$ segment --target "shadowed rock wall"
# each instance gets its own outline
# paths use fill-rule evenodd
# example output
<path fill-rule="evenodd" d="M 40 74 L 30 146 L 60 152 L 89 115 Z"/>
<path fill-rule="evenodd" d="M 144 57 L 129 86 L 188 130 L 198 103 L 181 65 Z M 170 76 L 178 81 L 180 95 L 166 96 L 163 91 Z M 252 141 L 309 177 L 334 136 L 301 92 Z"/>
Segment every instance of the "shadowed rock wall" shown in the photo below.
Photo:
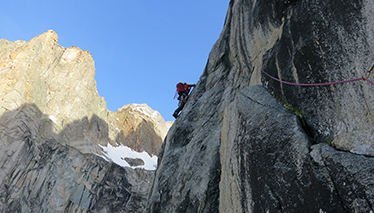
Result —
<path fill-rule="evenodd" d="M 278 26 L 281 31 L 280 36 L 272 48 L 264 53 L 263 68 L 272 75 L 286 81 L 301 83 L 322 83 L 352 79 L 368 75 L 365 71 L 370 69 L 374 63 L 374 55 L 371 48 L 374 42 L 373 37 L 373 3 L 369 1 L 348 2 L 344 1 L 298 1 L 294 4 L 279 10 L 274 10 L 275 17 L 267 16 L 274 22 L 279 22 Z M 264 76 L 264 85 L 276 96 L 295 107 L 300 108 L 311 132 L 313 139 L 317 142 L 328 142 L 340 135 L 341 140 L 349 140 L 346 144 L 358 143 L 352 140 L 345 136 L 352 133 L 358 136 L 373 130 L 374 118 L 374 106 L 370 103 L 374 101 L 373 85 L 362 81 L 328 86 L 308 87 L 298 87 L 282 84 Z M 361 142 L 374 139 L 373 137 L 366 137 Z"/>
<path fill-rule="evenodd" d="M 345 80 L 360 77 L 374 62 L 372 50 L 374 30 L 373 22 L 374 4 L 370 1 L 361 0 L 354 2 L 337 1 L 331 2 L 317 0 L 305 1 L 277 1 L 231 0 L 222 33 L 212 49 L 205 69 L 181 115 L 170 130 L 160 152 L 158 166 L 148 202 L 148 212 L 373 212 L 373 174 L 372 168 L 374 161 L 371 156 L 373 116 L 373 100 L 372 85 L 363 81 L 338 85 L 318 87 L 305 87 L 284 85 L 263 75 L 261 69 L 282 80 L 301 83 L 316 83 Z M 325 144 L 331 140 L 334 147 Z"/>
<path fill-rule="evenodd" d="M 51 120 L 34 105 L 25 105 L 13 111 L 5 112 L 0 118 L 0 166 L 1 172 L 0 177 L 1 181 L 0 190 L 0 212 L 7 212 L 83 212 L 87 211 L 94 212 L 142 212 L 145 205 L 147 192 L 153 176 L 153 172 L 140 169 L 123 168 L 113 163 L 109 163 L 101 157 L 93 154 L 83 154 L 75 148 L 58 142 L 59 136 L 52 131 L 53 125 Z"/>

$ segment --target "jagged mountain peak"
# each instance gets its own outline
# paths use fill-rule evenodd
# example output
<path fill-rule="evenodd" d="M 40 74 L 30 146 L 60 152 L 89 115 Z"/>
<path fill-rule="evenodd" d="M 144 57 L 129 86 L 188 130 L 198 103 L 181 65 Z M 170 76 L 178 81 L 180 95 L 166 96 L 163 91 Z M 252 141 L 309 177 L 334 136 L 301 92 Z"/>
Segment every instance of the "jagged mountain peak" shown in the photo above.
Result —
<path fill-rule="evenodd" d="M 65 48 L 58 45 L 58 36 L 54 31 L 50 30 L 26 42 L 22 41 L 11 42 L 4 39 L 0 39 L 0 132 L 1 136 L 0 141 L 0 181 L 5 184 L 0 186 L 0 211 L 20 212 L 25 211 L 45 212 L 54 211 L 80 211 L 107 212 L 128 211 L 138 212 L 144 209 L 148 189 L 152 181 L 153 170 L 157 164 L 157 154 L 167 131 L 165 122 L 160 115 L 144 105 L 136 107 L 137 111 L 123 111 L 114 113 L 108 110 L 104 98 L 99 96 L 96 86 L 94 61 L 91 54 L 76 47 Z M 127 121 L 125 126 L 119 122 L 125 117 L 133 117 L 134 113 L 146 119 L 138 120 L 136 124 Z M 132 128 L 137 132 L 126 132 Z M 121 202 L 116 202 L 120 196 Z"/>
<path fill-rule="evenodd" d="M 117 110 L 114 114 L 120 135 L 120 136 L 116 138 L 116 142 L 130 147 L 139 152 L 146 151 L 153 155 L 157 155 L 164 139 L 167 133 L 169 128 L 167 124 L 160 114 L 156 111 L 152 110 L 148 105 L 144 104 L 130 104 L 124 106 Z M 143 135 L 146 131 L 148 134 Z"/>
<path fill-rule="evenodd" d="M 145 103 L 141 104 L 131 103 L 133 104 L 125 105 L 117 110 L 116 114 L 126 111 L 129 113 L 134 115 L 136 117 L 137 115 L 139 119 L 141 119 L 153 122 L 155 130 L 162 140 L 164 140 L 169 129 L 173 123 L 173 122 L 168 121 L 167 123 L 158 111 L 154 110 L 151 108 L 146 104 Z"/>
<path fill-rule="evenodd" d="M 137 112 L 139 114 L 144 115 L 149 118 L 153 120 L 161 120 L 163 119 L 159 112 L 152 109 L 146 104 L 145 103 L 141 104 L 139 104 L 131 103 L 133 104 L 125 105 L 117 110 L 117 112 L 123 111 L 126 110 L 133 112 Z"/>
<path fill-rule="evenodd" d="M 89 140 L 93 143 L 88 145 L 85 141 L 83 146 L 80 141 L 68 142 L 71 145 L 84 152 L 89 151 L 96 150 L 95 146 L 98 144 L 103 145 L 110 143 L 114 145 L 117 137 L 118 139 L 118 128 L 114 113 L 107 110 L 104 98 L 99 96 L 96 86 L 94 62 L 92 56 L 88 51 L 84 51 L 77 47 L 64 48 L 58 45 L 58 36 L 54 31 L 50 30 L 26 42 L 10 42 L 5 40 L 1 40 L 4 44 L 0 54 L 3 60 L 0 65 L 0 83 L 0 96 L 3 100 L 1 104 L 0 114 L 8 110 L 13 110 L 25 104 L 33 103 L 53 121 L 54 129 L 57 133 L 63 130 L 72 123 L 91 121 L 93 116 L 97 116 L 100 121 L 102 121 L 103 129 L 109 133 L 107 138 L 95 139 Z M 155 130 L 162 139 L 156 142 L 160 145 L 167 132 L 166 124 L 161 115 L 145 105 L 139 105 L 140 115 L 148 116 L 147 122 L 157 127 Z M 155 150 L 150 154 L 157 154 Z M 110 125 L 104 125 L 105 122 Z M 87 139 L 88 135 L 83 137 Z"/>

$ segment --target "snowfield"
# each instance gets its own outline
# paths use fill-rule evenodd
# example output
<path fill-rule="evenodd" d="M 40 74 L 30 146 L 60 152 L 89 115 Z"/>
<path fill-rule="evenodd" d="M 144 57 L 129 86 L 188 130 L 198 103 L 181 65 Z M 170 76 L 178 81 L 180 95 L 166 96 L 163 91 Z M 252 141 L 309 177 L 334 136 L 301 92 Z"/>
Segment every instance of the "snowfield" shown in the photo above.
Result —
<path fill-rule="evenodd" d="M 99 145 L 103 150 L 103 152 L 104 156 L 100 156 L 107 160 L 109 160 L 123 167 L 139 168 L 143 168 L 147 170 L 155 170 L 157 167 L 157 160 L 158 160 L 157 156 L 150 156 L 147 152 L 143 151 L 144 152 L 139 152 L 135 151 L 129 147 L 123 145 L 117 146 L 119 147 L 114 147 L 110 144 L 106 145 L 108 146 L 103 146 Z M 138 158 L 143 160 L 144 164 L 145 165 L 135 166 L 130 166 L 125 160 L 125 158 L 130 158 L 134 159 Z"/>

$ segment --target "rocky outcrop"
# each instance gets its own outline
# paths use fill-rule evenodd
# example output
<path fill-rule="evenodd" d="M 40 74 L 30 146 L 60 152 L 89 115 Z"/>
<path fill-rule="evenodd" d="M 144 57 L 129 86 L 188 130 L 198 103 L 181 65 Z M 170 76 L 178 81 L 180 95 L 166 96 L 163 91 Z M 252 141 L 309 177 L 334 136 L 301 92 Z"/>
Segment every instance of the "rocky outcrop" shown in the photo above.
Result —
<path fill-rule="evenodd" d="M 113 163 L 109 163 L 101 157 L 93 154 L 83 153 L 72 147 L 58 142 L 59 136 L 52 131 L 53 125 L 51 120 L 39 110 L 36 105 L 24 105 L 15 110 L 4 113 L 0 118 L 1 147 L 0 152 L 1 183 L 0 188 L 0 212 L 48 212 L 52 211 L 59 212 L 83 212 L 87 211 L 96 212 L 142 212 L 145 205 L 148 188 L 153 176 L 153 171 L 147 171 L 143 169 L 134 170 L 129 168 L 123 168 Z"/>
<path fill-rule="evenodd" d="M 296 1 L 255 1 L 231 0 L 223 31 L 210 54 L 206 68 L 183 111 L 170 130 L 161 149 L 157 168 L 147 207 L 148 212 L 372 212 L 374 203 L 372 186 L 374 182 L 372 168 L 374 161 L 371 157 L 372 144 L 373 108 L 369 103 L 373 102 L 372 85 L 362 80 L 344 84 L 315 87 L 290 86 L 271 79 L 263 74 L 262 70 L 281 80 L 300 83 L 316 83 L 338 81 L 361 77 L 372 65 L 373 53 L 370 48 L 374 43 L 372 38 L 374 26 L 371 21 L 374 7 L 372 2 L 364 0 L 358 2 Z"/>
<path fill-rule="evenodd" d="M 64 48 L 57 44 L 57 34 L 51 30 L 27 42 L 21 41 L 12 42 L 0 39 L 0 182 L 0 212 L 142 212 L 145 207 L 148 190 L 151 184 L 154 171 L 145 169 L 146 163 L 134 165 L 133 160 L 143 161 L 141 159 L 128 157 L 122 160 L 133 164 L 126 166 L 113 159 L 108 150 L 112 151 L 119 147 L 129 146 L 144 155 L 150 158 L 157 154 L 167 131 L 165 122 L 160 115 L 148 107 L 146 111 L 135 114 L 139 119 L 134 122 L 124 119 L 132 116 L 130 107 L 128 112 L 112 112 L 106 109 L 106 104 L 103 98 L 98 95 L 96 87 L 94 62 L 89 52 L 83 51 L 76 47 Z M 134 134 L 129 129 L 137 130 L 135 136 L 127 139 L 125 143 L 120 140 L 122 136 Z M 157 114 L 156 120 L 146 117 L 150 113 Z M 131 139 L 136 140 L 136 146 L 132 143 Z"/>
<path fill-rule="evenodd" d="M 117 111 L 114 115 L 116 119 L 116 124 L 120 130 L 120 134 L 116 138 L 117 143 L 125 145 L 131 147 L 138 152 L 145 151 L 153 155 L 157 155 L 161 147 L 163 141 L 169 128 L 167 124 L 163 118 L 158 112 L 151 109 L 148 105 L 144 104 L 129 104 L 131 105 L 126 105 L 119 109 Z"/>
<path fill-rule="evenodd" d="M 85 153 L 95 153 L 98 144 L 103 145 L 110 143 L 114 145 L 121 128 L 130 128 L 133 124 L 129 123 L 129 127 L 118 127 L 119 117 L 107 110 L 105 100 L 97 94 L 94 63 L 91 54 L 76 47 L 64 48 L 58 45 L 56 33 L 51 30 L 34 38 L 28 42 L 0 40 L 1 51 L 0 72 L 0 97 L 2 101 L 0 111 L 0 116 L 4 111 L 13 110 L 27 103 L 36 104 L 41 111 L 49 116 L 53 123 L 55 132 L 65 131 L 67 136 L 62 135 L 60 142 L 72 146 Z M 152 141 L 157 147 L 161 146 L 162 141 L 168 129 L 163 118 L 159 115 L 155 120 L 147 119 L 145 126 L 163 126 L 157 129 L 150 127 L 159 138 L 153 137 Z M 140 144 L 139 151 L 145 151 L 144 147 Z M 157 113 L 149 108 L 147 113 Z M 108 129 L 108 132 L 100 132 L 100 129 Z M 157 154 L 158 151 L 152 150 L 151 154 Z M 104 122 L 98 124 L 98 118 Z M 142 124 L 142 119 L 137 125 Z"/>

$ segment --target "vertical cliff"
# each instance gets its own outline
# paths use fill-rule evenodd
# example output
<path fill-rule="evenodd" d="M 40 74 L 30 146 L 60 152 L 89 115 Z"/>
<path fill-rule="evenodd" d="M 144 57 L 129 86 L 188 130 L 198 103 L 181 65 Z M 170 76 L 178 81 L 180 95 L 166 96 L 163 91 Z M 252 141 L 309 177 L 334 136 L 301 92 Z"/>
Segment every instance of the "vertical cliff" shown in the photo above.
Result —
<path fill-rule="evenodd" d="M 363 80 L 342 84 L 303 87 L 285 84 L 265 76 L 263 71 L 282 81 L 310 84 L 340 81 L 362 77 L 374 62 L 374 55 L 372 50 L 374 27 L 373 23 L 374 5 L 372 1 L 362 0 L 353 2 L 310 0 L 280 1 L 231 0 L 222 33 L 211 51 L 205 70 L 182 113 L 170 130 L 161 149 L 157 168 L 148 203 L 148 212 L 373 212 L 374 200 L 374 178 L 372 153 L 373 100 L 372 85 Z"/>
<path fill-rule="evenodd" d="M 4 39 L 0 39 L 0 191 L 0 212 L 7 212 L 140 212 L 144 210 L 149 187 L 152 182 L 154 164 L 147 162 L 139 156 L 155 159 L 167 131 L 166 123 L 160 115 L 145 105 L 130 106 L 127 111 L 120 110 L 115 113 L 107 110 L 104 98 L 100 97 L 96 89 L 94 61 L 90 53 L 75 47 L 65 48 L 58 45 L 56 33 L 51 30 L 27 42 L 21 41 L 10 42 Z M 121 140 L 124 135 L 132 135 L 126 140 Z M 155 117 L 148 117 L 150 113 Z M 122 148 L 127 148 L 125 153 Z"/>

